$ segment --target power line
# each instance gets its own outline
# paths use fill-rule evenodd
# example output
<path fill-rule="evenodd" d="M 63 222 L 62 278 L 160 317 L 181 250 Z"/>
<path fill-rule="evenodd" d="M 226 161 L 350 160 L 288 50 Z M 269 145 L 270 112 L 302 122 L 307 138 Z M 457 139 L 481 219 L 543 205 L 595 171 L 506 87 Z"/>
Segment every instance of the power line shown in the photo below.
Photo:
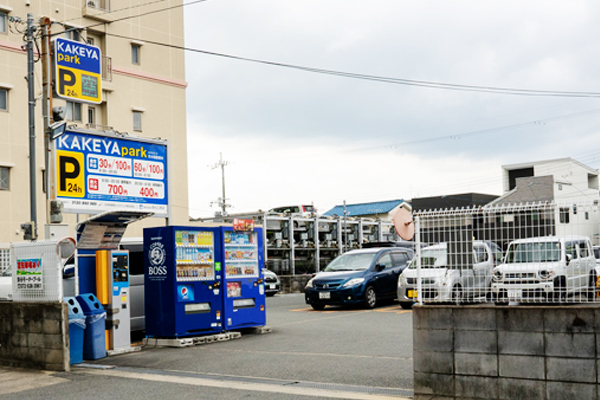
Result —
<path fill-rule="evenodd" d="M 181 50 L 219 57 L 268 65 L 294 69 L 321 74 L 393 84 L 448 90 L 476 92 L 525 96 L 566 97 L 589 98 L 595 98 L 600 97 L 600 92 L 585 92 L 563 91 L 541 90 L 510 88 L 487 86 L 466 85 L 429 81 L 412 80 L 401 78 L 395 78 L 330 70 L 270 61 L 214 52 L 182 46 L 173 45 L 155 41 L 144 40 L 145 43 L 168 47 Z M 128 40 L 140 40 L 126 36 L 112 33 L 105 33 L 107 35 Z"/>
<path fill-rule="evenodd" d="M 565 97 L 588 98 L 595 98 L 600 97 L 600 92 L 559 91 L 511 88 L 489 86 L 469 85 L 388 77 L 331 70 L 264 60 L 238 56 L 229 54 L 214 52 L 148 40 L 144 40 L 145 43 L 213 56 L 280 67 L 295 69 L 303 71 L 348 78 L 357 79 L 393 84 L 446 90 L 475 92 L 523 96 Z M 112 23 L 140 17 L 208 1 L 209 0 L 195 0 L 190 2 L 120 18 L 110 21 Z M 113 11 L 115 12 L 157 3 L 163 0 L 158 0 Z M 129 40 L 139 40 L 139 39 L 107 32 L 106 35 Z M 71 29 L 85 29 L 103 25 L 105 22 L 80 28 Z M 62 34 L 62 32 L 53 34 L 52 36 Z"/>

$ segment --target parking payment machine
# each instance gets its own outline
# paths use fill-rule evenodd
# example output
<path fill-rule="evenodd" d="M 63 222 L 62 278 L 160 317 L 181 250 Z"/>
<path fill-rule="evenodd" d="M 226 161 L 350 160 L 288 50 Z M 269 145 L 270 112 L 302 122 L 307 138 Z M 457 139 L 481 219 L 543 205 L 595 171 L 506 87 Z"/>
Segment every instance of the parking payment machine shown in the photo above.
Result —
<path fill-rule="evenodd" d="M 107 313 L 106 323 L 107 331 L 106 329 L 107 350 L 117 350 L 131 347 L 130 332 L 130 306 L 129 283 L 129 252 L 125 250 L 100 250 L 96 252 L 96 269 L 97 295 L 98 299 L 105 309 Z"/>
<path fill-rule="evenodd" d="M 106 349 L 111 356 L 111 350 L 116 354 L 132 350 L 130 338 L 129 256 L 129 252 L 117 250 L 129 224 L 151 216 L 153 212 L 141 211 L 115 210 L 101 213 L 93 216 L 77 224 L 76 229 L 77 237 L 75 273 L 75 294 L 88 293 L 94 293 L 106 312 Z"/>

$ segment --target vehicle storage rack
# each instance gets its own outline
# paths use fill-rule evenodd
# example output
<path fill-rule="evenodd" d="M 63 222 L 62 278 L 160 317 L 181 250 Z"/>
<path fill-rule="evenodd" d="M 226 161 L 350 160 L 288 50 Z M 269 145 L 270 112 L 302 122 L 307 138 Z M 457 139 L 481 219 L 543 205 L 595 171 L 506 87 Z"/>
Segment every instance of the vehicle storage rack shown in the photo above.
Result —
<path fill-rule="evenodd" d="M 230 223 L 235 219 L 253 219 L 256 224 L 264 227 L 263 231 L 265 247 L 266 266 L 276 273 L 284 275 L 293 275 L 318 272 L 328 264 L 332 259 L 349 250 L 362 248 L 363 243 L 394 241 L 400 240 L 396 232 L 392 221 L 366 218 L 310 215 L 306 216 L 295 214 L 272 214 L 261 212 L 244 213 L 208 218 L 192 219 L 191 222 L 225 222 Z"/>

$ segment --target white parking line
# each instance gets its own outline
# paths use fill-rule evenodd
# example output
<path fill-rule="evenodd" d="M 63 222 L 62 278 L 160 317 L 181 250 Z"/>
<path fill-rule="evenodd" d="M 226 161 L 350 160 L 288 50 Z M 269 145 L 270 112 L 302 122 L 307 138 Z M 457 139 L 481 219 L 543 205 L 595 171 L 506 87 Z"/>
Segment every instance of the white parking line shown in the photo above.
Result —
<path fill-rule="evenodd" d="M 78 372 L 92 375 L 109 376 L 130 379 L 135 379 L 166 383 L 184 384 L 188 385 L 219 388 L 271 393 L 278 393 L 313 397 L 360 400 L 409 400 L 409 397 L 389 396 L 372 394 L 313 388 L 286 386 L 279 384 L 260 383 L 226 380 L 228 381 L 213 379 L 146 373 L 139 373 L 120 370 L 116 369 L 110 370 L 81 370 L 76 371 Z"/>

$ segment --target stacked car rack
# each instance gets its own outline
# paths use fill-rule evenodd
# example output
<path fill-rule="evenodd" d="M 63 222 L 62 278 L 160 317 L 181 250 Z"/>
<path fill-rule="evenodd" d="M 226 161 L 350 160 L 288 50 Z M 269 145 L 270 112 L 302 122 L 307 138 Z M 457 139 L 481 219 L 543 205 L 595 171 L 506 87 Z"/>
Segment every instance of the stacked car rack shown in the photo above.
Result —
<path fill-rule="evenodd" d="M 364 243 L 375 242 L 395 241 L 399 240 L 391 221 L 377 220 L 365 218 L 319 216 L 312 214 L 307 216 L 295 214 L 272 214 L 260 212 L 254 213 L 245 213 L 191 220 L 201 222 L 231 222 L 235 219 L 253 219 L 255 223 L 263 226 L 266 260 L 266 266 L 275 273 L 283 275 L 292 275 L 309 274 L 320 271 L 334 258 L 346 251 L 361 248 Z"/>

